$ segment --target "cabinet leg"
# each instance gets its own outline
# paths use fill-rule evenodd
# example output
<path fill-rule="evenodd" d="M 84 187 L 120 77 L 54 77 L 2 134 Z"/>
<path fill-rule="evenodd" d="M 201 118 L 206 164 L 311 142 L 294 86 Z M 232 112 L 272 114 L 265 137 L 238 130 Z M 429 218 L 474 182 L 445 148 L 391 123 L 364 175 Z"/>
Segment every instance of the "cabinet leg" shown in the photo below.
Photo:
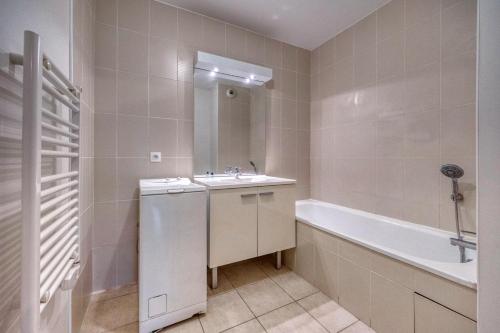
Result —
<path fill-rule="evenodd" d="M 211 269 L 211 287 L 212 289 L 216 289 L 218 286 L 218 269 L 219 268 L 215 267 Z"/>
<path fill-rule="evenodd" d="M 276 269 L 281 269 L 282 265 L 282 251 L 277 251 L 276 254 Z"/>

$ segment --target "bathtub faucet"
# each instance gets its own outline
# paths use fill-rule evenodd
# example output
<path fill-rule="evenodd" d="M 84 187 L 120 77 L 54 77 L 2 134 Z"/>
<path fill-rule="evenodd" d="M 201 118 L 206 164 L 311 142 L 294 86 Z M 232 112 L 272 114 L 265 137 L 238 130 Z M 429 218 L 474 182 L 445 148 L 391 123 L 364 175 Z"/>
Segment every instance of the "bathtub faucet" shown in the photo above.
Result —
<path fill-rule="evenodd" d="M 464 175 L 464 170 L 457 165 L 451 164 L 446 164 L 441 166 L 440 172 L 447 177 L 451 178 L 452 182 L 452 190 L 451 199 L 454 203 L 455 212 L 456 232 L 457 236 L 455 239 L 454 237 L 450 238 L 450 243 L 454 246 L 458 246 L 459 250 L 460 257 L 460 261 L 462 264 L 471 260 L 467 260 L 465 250 L 466 248 L 476 250 L 476 243 L 464 240 L 461 231 L 459 216 L 458 202 L 465 200 L 463 196 L 459 191 L 458 183 L 458 179 Z"/>

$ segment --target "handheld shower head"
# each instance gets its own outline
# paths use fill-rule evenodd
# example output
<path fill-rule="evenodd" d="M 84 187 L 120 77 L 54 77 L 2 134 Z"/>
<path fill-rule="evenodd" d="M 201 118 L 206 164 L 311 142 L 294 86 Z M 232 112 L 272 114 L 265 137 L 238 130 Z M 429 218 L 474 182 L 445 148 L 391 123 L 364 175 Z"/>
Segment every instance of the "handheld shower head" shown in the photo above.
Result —
<path fill-rule="evenodd" d="M 461 178 L 464 174 L 464 170 L 460 167 L 458 165 L 452 164 L 446 164 L 442 165 L 440 170 L 442 174 L 449 178 L 456 179 Z"/>

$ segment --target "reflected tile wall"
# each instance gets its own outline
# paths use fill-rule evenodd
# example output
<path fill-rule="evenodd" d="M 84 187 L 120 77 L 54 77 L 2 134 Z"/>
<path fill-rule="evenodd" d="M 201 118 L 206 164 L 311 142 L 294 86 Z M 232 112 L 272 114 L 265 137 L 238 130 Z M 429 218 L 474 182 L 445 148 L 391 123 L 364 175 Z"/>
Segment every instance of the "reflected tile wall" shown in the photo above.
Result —
<path fill-rule="evenodd" d="M 193 156 L 194 101 L 193 96 L 193 61 L 196 50 L 201 50 L 271 67 L 274 71 L 274 80 L 268 86 L 267 107 L 269 111 L 267 125 L 267 174 L 298 179 L 298 194 L 300 198 L 309 198 L 309 161 L 310 52 L 207 17 L 172 7 L 153 0 L 97 0 L 95 36 L 96 49 L 95 56 L 95 222 L 93 230 L 93 290 L 98 291 L 133 282 L 137 279 L 137 254 L 136 250 L 138 207 L 138 179 L 146 177 L 192 176 Z M 149 163 L 149 151 L 162 151 L 162 163 Z"/>
<path fill-rule="evenodd" d="M 439 173 L 440 164 L 457 163 L 465 169 L 465 175 L 459 182 L 465 197 L 460 209 L 463 225 L 467 230 L 475 231 L 475 155 L 475 56 L 476 34 L 476 0 L 444 1 L 394 0 L 311 52 L 311 191 L 314 198 L 449 230 L 454 228 L 453 204 L 449 197 L 452 184 Z"/>

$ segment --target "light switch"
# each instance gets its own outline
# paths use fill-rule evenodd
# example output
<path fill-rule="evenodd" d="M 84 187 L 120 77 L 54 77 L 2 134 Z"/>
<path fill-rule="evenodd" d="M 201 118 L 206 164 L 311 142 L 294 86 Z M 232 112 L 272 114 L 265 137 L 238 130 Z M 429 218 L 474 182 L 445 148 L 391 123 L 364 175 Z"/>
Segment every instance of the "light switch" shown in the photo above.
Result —
<path fill-rule="evenodd" d="M 150 162 L 154 163 L 158 163 L 161 162 L 161 152 L 150 152 Z"/>

